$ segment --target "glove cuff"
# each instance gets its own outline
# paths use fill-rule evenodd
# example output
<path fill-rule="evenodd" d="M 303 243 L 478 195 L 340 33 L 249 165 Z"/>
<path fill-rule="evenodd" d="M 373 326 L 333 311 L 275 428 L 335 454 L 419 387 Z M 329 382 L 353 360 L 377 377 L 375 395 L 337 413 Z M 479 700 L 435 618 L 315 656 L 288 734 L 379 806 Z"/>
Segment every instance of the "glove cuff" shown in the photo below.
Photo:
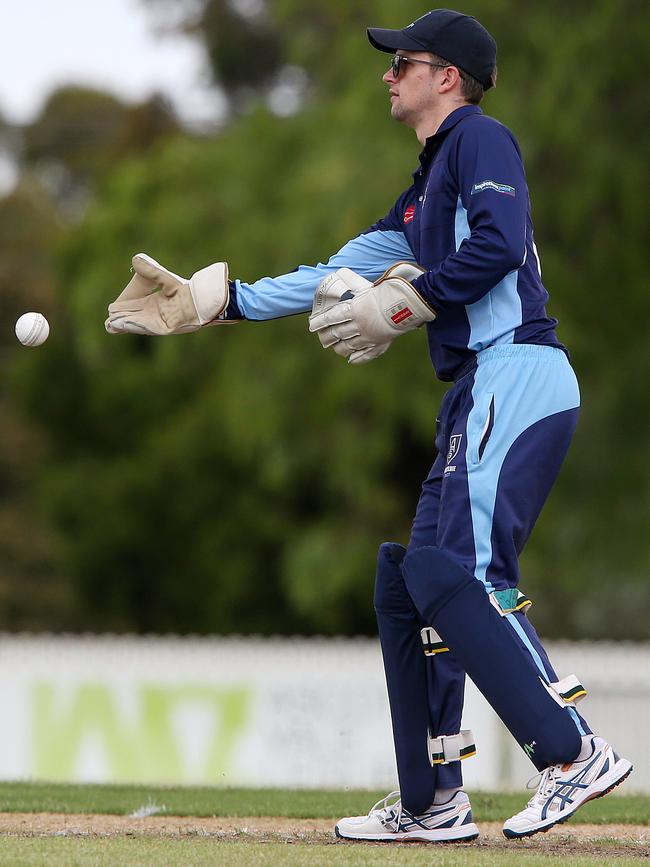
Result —
<path fill-rule="evenodd" d="M 384 280 L 394 277 L 400 277 L 412 283 L 418 277 L 427 270 L 417 264 L 405 261 L 399 261 L 390 267 L 375 281 L 375 285 Z"/>
<path fill-rule="evenodd" d="M 425 322 L 433 321 L 436 317 L 436 311 L 429 306 L 412 284 L 405 277 L 391 276 L 386 279 L 381 279 L 375 284 L 378 288 L 383 285 L 390 286 L 393 291 L 398 290 L 398 296 L 394 303 L 384 309 L 384 314 L 391 323 L 399 332 L 411 330 L 420 326 Z"/>
<path fill-rule="evenodd" d="M 214 320 L 227 308 L 229 301 L 229 293 L 228 266 L 224 261 L 210 265 L 196 272 L 189 281 L 189 287 L 196 310 L 201 327 Z"/>

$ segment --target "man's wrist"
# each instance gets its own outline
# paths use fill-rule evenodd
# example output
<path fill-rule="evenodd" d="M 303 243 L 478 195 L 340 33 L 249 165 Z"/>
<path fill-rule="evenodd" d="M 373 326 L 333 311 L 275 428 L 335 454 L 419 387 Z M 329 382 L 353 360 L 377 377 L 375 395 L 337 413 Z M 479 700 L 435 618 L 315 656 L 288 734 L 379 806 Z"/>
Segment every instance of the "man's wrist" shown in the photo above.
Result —
<path fill-rule="evenodd" d="M 412 286 L 425 304 L 438 314 L 442 306 L 434 296 L 431 290 L 428 272 L 424 272 L 411 281 Z"/>
<path fill-rule="evenodd" d="M 229 279 L 229 301 L 226 307 L 218 317 L 219 321 L 235 321 L 242 320 L 246 318 L 240 310 L 237 299 L 237 290 L 235 281 Z"/>

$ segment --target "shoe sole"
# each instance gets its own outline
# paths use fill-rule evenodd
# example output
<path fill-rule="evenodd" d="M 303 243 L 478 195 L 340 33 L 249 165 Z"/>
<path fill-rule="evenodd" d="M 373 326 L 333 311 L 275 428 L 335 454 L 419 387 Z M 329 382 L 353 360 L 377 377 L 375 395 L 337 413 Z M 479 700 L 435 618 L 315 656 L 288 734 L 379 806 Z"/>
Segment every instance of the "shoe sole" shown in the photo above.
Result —
<path fill-rule="evenodd" d="M 605 783 L 605 788 L 589 795 L 575 805 L 568 811 L 552 821 L 541 826 L 524 831 L 515 831 L 511 829 L 503 828 L 502 832 L 507 839 L 517 839 L 532 836 L 540 832 L 545 833 L 558 824 L 562 824 L 570 819 L 578 809 L 589 801 L 605 796 L 624 781 L 633 770 L 633 766 L 628 760 L 620 759 L 609 774 L 605 775 L 604 780 L 618 772 L 611 781 Z"/>
<path fill-rule="evenodd" d="M 477 839 L 480 832 L 474 823 L 462 826 L 463 834 L 459 835 L 456 829 L 447 829 L 433 830 L 429 832 L 388 832 L 382 835 L 352 836 L 341 833 L 338 824 L 335 828 L 335 836 L 340 839 L 357 842 L 382 842 L 386 843 L 405 842 L 449 843 L 460 842 L 466 842 Z"/>

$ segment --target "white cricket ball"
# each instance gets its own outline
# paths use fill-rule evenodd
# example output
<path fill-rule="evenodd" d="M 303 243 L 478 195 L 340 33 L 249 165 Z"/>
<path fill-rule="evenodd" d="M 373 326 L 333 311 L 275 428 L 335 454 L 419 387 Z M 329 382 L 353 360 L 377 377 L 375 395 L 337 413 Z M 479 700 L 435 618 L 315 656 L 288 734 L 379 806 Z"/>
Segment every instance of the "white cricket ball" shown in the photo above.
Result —
<path fill-rule="evenodd" d="M 49 335 L 49 325 L 47 320 L 41 313 L 35 312 L 28 312 L 19 317 L 15 325 L 15 332 L 20 343 L 26 346 L 38 346 L 44 343 L 47 339 Z"/>

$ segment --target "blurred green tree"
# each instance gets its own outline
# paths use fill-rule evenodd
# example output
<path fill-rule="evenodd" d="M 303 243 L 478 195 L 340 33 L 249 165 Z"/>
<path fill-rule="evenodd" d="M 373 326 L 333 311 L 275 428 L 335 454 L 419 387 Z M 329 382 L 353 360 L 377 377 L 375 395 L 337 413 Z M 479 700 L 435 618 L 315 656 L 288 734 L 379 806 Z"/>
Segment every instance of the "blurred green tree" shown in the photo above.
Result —
<path fill-rule="evenodd" d="M 280 20 L 270 14 L 269 6 L 262 0 L 239 2 L 232 0 L 188 0 L 180 4 L 174 0 L 142 0 L 155 16 L 159 29 L 177 31 L 196 37 L 201 43 L 205 51 L 213 83 L 220 88 L 231 112 L 237 114 L 248 109 L 274 85 L 286 62 L 284 58 L 289 37 Z"/>
<path fill-rule="evenodd" d="M 46 348 L 13 357 L 8 367 L 14 401 L 36 425 L 43 448 L 34 459 L 33 509 L 49 520 L 53 569 L 70 580 L 70 604 L 58 622 L 72 628 L 160 631 L 373 632 L 372 575 L 376 545 L 385 538 L 406 539 L 420 484 L 431 458 L 435 411 L 444 388 L 433 379 L 422 334 L 397 342 L 388 355 L 357 371 L 320 351 L 299 316 L 267 324 L 247 323 L 164 340 L 106 336 L 101 327 L 106 305 L 128 278 L 128 255 L 144 248 L 181 274 L 227 257 L 233 274 L 247 280 L 323 259 L 387 210 L 417 162 L 418 145 L 410 131 L 389 122 L 385 89 L 380 81 L 387 59 L 367 46 L 364 25 L 398 26 L 422 13 L 421 4 L 358 3 L 281 0 L 258 6 L 272 49 L 254 81 L 241 72 L 252 52 L 207 7 L 242 17 L 235 6 L 199 1 L 185 6 L 212 37 L 241 45 L 239 61 L 227 61 L 233 91 L 264 87 L 282 64 L 306 70 L 310 94 L 295 117 L 279 119 L 254 100 L 218 137 L 164 137 L 142 157 L 134 152 L 106 168 L 83 222 L 66 230 L 56 267 L 60 313 Z M 483 106 L 513 129 L 524 149 L 544 278 L 584 389 L 585 410 L 569 460 L 523 558 L 523 588 L 536 599 L 535 624 L 549 636 L 647 638 L 649 478 L 644 435 L 649 413 L 643 385 L 649 364 L 644 332 L 647 163 L 646 87 L 638 71 L 650 29 L 650 8 L 637 0 L 534 4 L 477 0 L 473 11 L 499 39 L 501 78 Z M 225 56 L 214 50 L 215 72 Z"/>
<path fill-rule="evenodd" d="M 171 107 L 165 99 L 155 96 L 140 104 L 128 104 L 108 93 L 90 88 L 71 85 L 59 88 L 51 93 L 36 119 L 23 128 L 20 154 L 23 164 L 38 175 L 58 204 L 74 212 L 79 212 L 90 194 L 110 168 L 130 153 L 145 154 L 154 143 L 167 136 L 178 133 L 180 128 Z"/>
<path fill-rule="evenodd" d="M 40 471 L 49 432 L 38 432 L 18 411 L 7 390 L 6 379 L 20 350 L 12 331 L 17 316 L 28 310 L 41 310 L 52 323 L 65 321 L 67 300 L 57 285 L 57 251 L 71 221 L 79 220 L 86 202 L 112 164 L 130 153 L 144 154 L 158 141 L 180 130 L 166 103 L 155 96 L 141 104 L 125 105 L 108 94 L 71 86 L 54 92 L 37 118 L 23 128 L 0 119 L 0 156 L 23 167 L 17 185 L 0 199 L 0 352 L 3 364 L 0 380 L 0 538 L 0 622 L 13 628 L 46 627 L 54 621 L 61 623 L 77 603 L 70 593 L 68 576 L 56 572 L 56 540 L 45 518 L 29 497 Z M 45 374 L 49 389 L 62 386 Z"/>
<path fill-rule="evenodd" d="M 69 605 L 68 582 L 56 575 L 52 553 L 56 543 L 46 518 L 35 509 L 31 493 L 44 456 L 45 433 L 40 433 L 19 411 L 6 386 L 6 375 L 18 350 L 13 327 L 18 314 L 31 310 L 41 310 L 54 322 L 62 308 L 56 292 L 55 251 L 61 232 L 60 224 L 48 195 L 32 176 L 25 175 L 11 193 L 0 200 L 0 356 L 3 362 L 0 379 L 0 621 L 15 628 L 26 628 L 37 622 L 45 626 L 50 618 L 58 618 Z"/>

